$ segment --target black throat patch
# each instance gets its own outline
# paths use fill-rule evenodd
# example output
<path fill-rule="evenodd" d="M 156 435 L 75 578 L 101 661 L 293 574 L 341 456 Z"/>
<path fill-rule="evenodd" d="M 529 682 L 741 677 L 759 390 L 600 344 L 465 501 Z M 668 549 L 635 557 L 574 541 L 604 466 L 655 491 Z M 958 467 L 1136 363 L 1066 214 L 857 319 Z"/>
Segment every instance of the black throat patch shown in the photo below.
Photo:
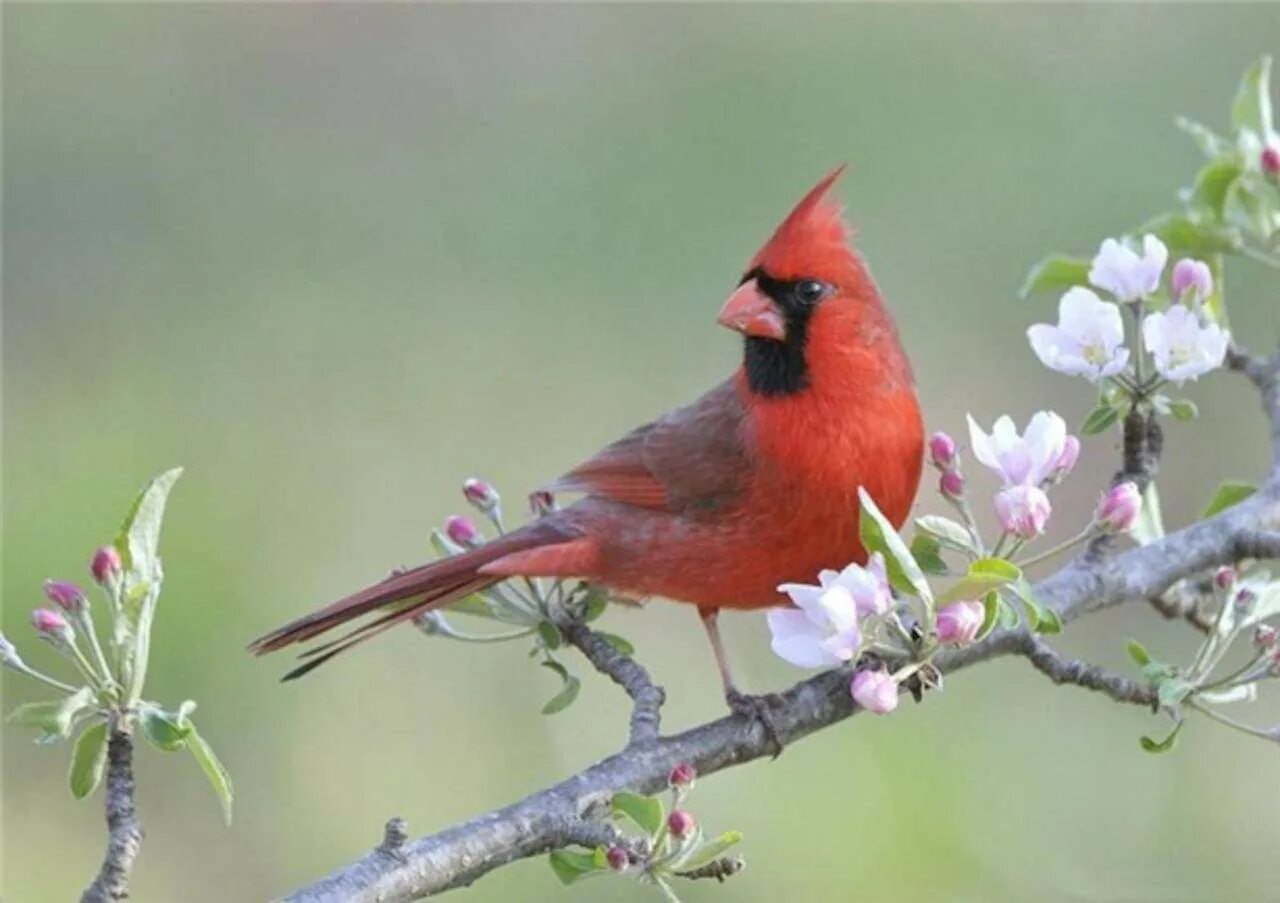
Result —
<path fill-rule="evenodd" d="M 745 275 L 742 281 L 754 278 L 762 291 L 776 303 L 783 314 L 786 325 L 786 338 L 781 341 L 757 337 L 746 337 L 744 349 L 744 364 L 748 385 L 752 392 L 769 397 L 790 396 L 808 387 L 810 375 L 805 357 L 808 327 L 816 305 L 799 300 L 796 288 L 800 283 L 813 280 L 782 281 L 771 278 L 757 268 Z"/>

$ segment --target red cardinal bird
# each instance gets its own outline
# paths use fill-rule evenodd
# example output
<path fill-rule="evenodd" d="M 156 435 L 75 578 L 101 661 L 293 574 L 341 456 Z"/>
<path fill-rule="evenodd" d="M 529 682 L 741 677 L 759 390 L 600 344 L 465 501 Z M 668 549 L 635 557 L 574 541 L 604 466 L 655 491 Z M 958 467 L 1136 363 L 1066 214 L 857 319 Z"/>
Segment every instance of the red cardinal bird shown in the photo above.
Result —
<path fill-rule="evenodd" d="M 747 699 L 736 691 L 716 627 L 719 609 L 758 609 L 787 603 L 776 587 L 784 582 L 812 582 L 820 570 L 866 559 L 858 538 L 858 488 L 864 486 L 895 526 L 904 520 L 914 499 L 922 468 L 923 428 L 910 365 L 900 345 L 895 326 L 862 260 L 848 245 L 849 234 L 838 203 L 827 195 L 843 167 L 828 175 L 800 201 L 755 256 L 719 314 L 717 322 L 745 335 L 743 364 L 732 377 L 690 404 L 634 430 L 545 488 L 553 492 L 580 493 L 581 500 L 475 549 L 403 572 L 277 629 L 251 644 L 257 654 L 303 642 L 362 616 L 378 613 L 285 677 L 296 678 L 343 651 L 407 620 L 509 577 L 582 577 L 629 597 L 658 596 L 696 606 L 706 627 L 731 704 Z"/>

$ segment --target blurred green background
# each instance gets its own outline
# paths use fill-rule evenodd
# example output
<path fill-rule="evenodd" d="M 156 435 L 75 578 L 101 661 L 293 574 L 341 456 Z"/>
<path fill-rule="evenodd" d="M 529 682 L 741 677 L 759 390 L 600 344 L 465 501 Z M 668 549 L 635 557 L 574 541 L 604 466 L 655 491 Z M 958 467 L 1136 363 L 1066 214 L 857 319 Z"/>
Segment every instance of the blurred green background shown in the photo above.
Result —
<path fill-rule="evenodd" d="M 421 834 L 512 800 L 617 748 L 627 714 L 612 686 L 589 677 L 579 704 L 550 719 L 537 711 L 557 686 L 517 645 L 471 648 L 401 630 L 294 686 L 275 682 L 287 660 L 249 660 L 243 643 L 282 620 L 423 557 L 429 529 L 462 505 L 457 485 L 473 473 L 494 480 L 513 501 L 633 425 L 695 395 L 735 367 L 739 346 L 712 318 L 747 259 L 789 206 L 834 163 L 852 162 L 841 191 L 915 362 L 930 426 L 960 431 L 965 410 L 984 420 L 1053 406 L 1075 423 L 1092 402 L 1087 386 L 1040 369 L 1022 334 L 1053 302 L 1014 299 L 1027 266 L 1049 249 L 1091 253 L 1099 240 L 1167 207 L 1200 158 L 1171 122 L 1178 111 L 1223 128 L 1238 74 L 1280 37 L 1276 7 L 832 7 L 8 6 L 4 10 L 4 627 L 31 661 L 59 667 L 24 625 L 45 576 L 79 577 L 146 477 L 183 463 L 162 545 L 168 578 L 155 637 L 150 694 L 171 705 L 190 696 L 238 786 L 235 826 L 222 827 L 213 795 L 188 757 L 141 752 L 139 801 L 148 833 L 134 893 L 140 901 L 264 900 L 365 853 L 394 813 Z M 730 885 L 683 888 L 688 900 L 1198 901 L 1280 899 L 1271 866 L 1279 823 L 1277 750 L 1195 721 L 1172 756 L 1141 754 L 1137 735 L 1162 728 L 1150 715 L 1046 682 L 1020 661 L 1001 661 L 949 680 L 946 693 L 883 720 L 863 718 L 699 786 L 692 804 L 708 827 L 743 829 L 750 870 Z M 17 902 L 73 899 L 96 868 L 104 845 L 100 797 L 75 805 L 64 788 L 68 749 L 35 747 L 26 730 L 6 729 L 3 750 L 4 898 Z M 1257 476 L 1265 459 L 1264 432 L 1247 386 L 1219 374 L 1190 389 L 1205 414 L 1196 425 L 1171 424 L 1164 480 L 1168 520 L 1192 518 L 1219 478 Z M 722 712 L 714 668 L 691 610 L 657 604 L 607 615 L 671 692 L 666 725 L 678 730 Z M 1170 657 L 1188 652 L 1192 638 L 1137 605 L 1074 625 L 1060 645 L 1118 667 L 1129 634 Z M 1230 282 L 1234 327 L 1257 347 L 1275 340 L 1275 276 L 1235 263 Z M 728 617 L 730 649 L 751 688 L 780 688 L 800 675 L 769 655 L 763 617 Z M 1057 501 L 1059 534 L 1078 525 L 1117 458 L 1113 437 L 1098 437 Z M 473 900 L 556 900 L 565 895 L 542 860 L 513 865 L 457 896 Z M 611 879 L 572 889 L 570 900 L 653 900 L 646 889 Z M 29 683 L 6 680 L 4 707 L 40 695 Z"/>

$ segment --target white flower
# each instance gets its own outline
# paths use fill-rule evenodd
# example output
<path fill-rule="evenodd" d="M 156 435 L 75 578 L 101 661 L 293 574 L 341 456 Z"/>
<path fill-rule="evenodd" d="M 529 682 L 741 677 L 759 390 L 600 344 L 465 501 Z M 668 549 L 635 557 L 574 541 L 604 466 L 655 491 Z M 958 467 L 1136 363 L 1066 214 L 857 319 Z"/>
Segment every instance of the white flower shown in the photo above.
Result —
<path fill-rule="evenodd" d="M 1198 315 L 1185 306 L 1178 304 L 1170 307 L 1167 311 L 1152 313 L 1145 318 L 1142 325 L 1144 340 L 1154 359 L 1157 372 L 1164 378 L 1179 384 L 1189 379 L 1193 379 L 1222 365 L 1229 342 L 1229 334 L 1216 324 L 1202 324 Z"/>
<path fill-rule="evenodd" d="M 1017 485 L 1006 488 L 997 494 L 994 501 L 998 519 L 1002 529 L 1027 541 L 1043 534 L 1051 512 L 1051 505 L 1045 492 L 1037 486 Z"/>
<path fill-rule="evenodd" d="M 1033 350 L 1046 367 L 1065 374 L 1083 376 L 1094 382 L 1120 372 L 1128 363 L 1129 351 L 1124 345 L 1124 330 L 1120 310 L 1113 304 L 1102 301 L 1092 290 L 1076 286 L 1064 294 L 1060 300 L 1058 325 L 1038 324 L 1032 326 L 1026 331 Z"/>
<path fill-rule="evenodd" d="M 1168 256 L 1167 248 L 1156 236 L 1149 234 L 1143 238 L 1143 253 L 1141 258 L 1134 250 L 1117 240 L 1109 238 L 1103 241 L 1093 261 L 1088 276 L 1090 283 L 1112 293 L 1119 301 L 1130 302 L 1154 293 L 1158 287 Z"/>
<path fill-rule="evenodd" d="M 975 457 L 999 476 L 1006 487 L 1018 485 L 1039 486 L 1054 475 L 1064 454 L 1067 436 L 1065 423 L 1057 413 L 1042 411 L 1037 413 L 1029 420 L 1024 434 L 1020 437 L 1012 420 L 1006 414 L 996 421 L 990 435 L 986 434 L 969 415 L 970 441 Z"/>
<path fill-rule="evenodd" d="M 855 659 L 863 643 L 858 619 L 868 614 L 884 614 L 892 604 L 883 557 L 877 553 L 872 555 L 867 567 L 851 564 L 841 571 L 825 570 L 819 574 L 819 585 L 783 584 L 777 589 L 790 597 L 796 608 L 776 608 L 768 611 L 766 617 L 772 636 L 771 648 L 780 657 L 797 666 L 815 668 L 837 665 Z"/>

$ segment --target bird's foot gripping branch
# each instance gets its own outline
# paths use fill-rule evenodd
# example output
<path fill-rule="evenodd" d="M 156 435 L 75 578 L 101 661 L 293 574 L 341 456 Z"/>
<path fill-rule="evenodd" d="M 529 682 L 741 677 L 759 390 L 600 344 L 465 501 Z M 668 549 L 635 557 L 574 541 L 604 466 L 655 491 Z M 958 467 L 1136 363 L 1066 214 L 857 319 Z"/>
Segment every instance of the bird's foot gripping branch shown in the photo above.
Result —
<path fill-rule="evenodd" d="M 78 799 L 89 797 L 105 779 L 108 846 L 101 870 L 82 896 L 83 903 L 127 898 L 130 874 L 144 837 L 134 809 L 133 740 L 139 732 L 152 746 L 165 751 L 189 750 L 217 793 L 227 822 L 231 819 L 232 789 L 228 774 L 190 718 L 197 705 L 188 699 L 171 711 L 143 697 L 153 625 L 164 577 L 158 552 L 161 525 L 168 494 L 182 471 L 174 468 L 150 482 L 132 504 L 115 540 L 97 551 L 90 561 L 90 573 L 105 597 L 108 629 L 100 638 L 86 593 L 73 582 L 48 580 L 43 589 L 52 607 L 34 610 L 31 620 L 37 636 L 51 645 L 70 664 L 70 683 L 28 665 L 11 642 L 0 635 L 0 664 L 56 692 L 55 699 L 22 704 L 10 713 L 7 720 L 39 729 L 37 743 L 49 745 L 74 738 L 69 775 L 70 791 Z"/>

